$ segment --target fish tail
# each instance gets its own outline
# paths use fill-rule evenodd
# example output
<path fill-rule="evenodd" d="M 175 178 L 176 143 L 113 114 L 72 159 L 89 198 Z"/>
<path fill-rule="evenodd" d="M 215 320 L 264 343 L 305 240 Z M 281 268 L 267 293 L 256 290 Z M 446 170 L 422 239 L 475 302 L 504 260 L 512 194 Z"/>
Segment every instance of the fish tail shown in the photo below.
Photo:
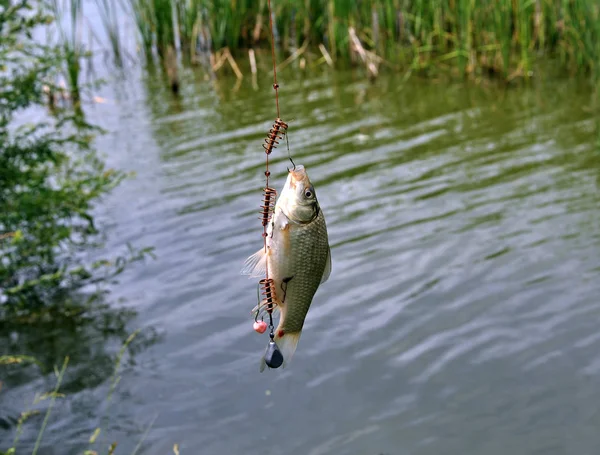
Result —
<path fill-rule="evenodd" d="M 301 331 L 297 332 L 293 332 L 285 333 L 282 337 L 276 335 L 274 339 L 282 354 L 284 360 L 283 363 L 283 367 L 285 367 L 290 363 L 295 352 L 301 335 Z M 266 366 L 264 355 L 261 359 L 260 368 L 260 372 L 263 372 Z"/>
<path fill-rule="evenodd" d="M 295 352 L 301 335 L 301 331 L 297 332 L 293 332 L 287 333 L 281 337 L 275 337 L 275 341 L 279 347 L 284 359 L 283 367 L 284 367 L 291 362 L 293 356 Z"/>

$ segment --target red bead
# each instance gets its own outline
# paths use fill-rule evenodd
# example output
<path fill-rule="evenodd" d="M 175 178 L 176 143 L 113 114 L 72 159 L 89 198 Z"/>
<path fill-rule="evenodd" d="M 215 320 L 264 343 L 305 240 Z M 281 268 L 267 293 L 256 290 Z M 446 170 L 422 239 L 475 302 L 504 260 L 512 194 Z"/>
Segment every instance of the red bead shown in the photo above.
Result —
<path fill-rule="evenodd" d="M 267 326 L 266 322 L 262 321 L 256 321 L 253 326 L 254 330 L 259 333 L 263 333 L 266 331 L 267 327 Z"/>

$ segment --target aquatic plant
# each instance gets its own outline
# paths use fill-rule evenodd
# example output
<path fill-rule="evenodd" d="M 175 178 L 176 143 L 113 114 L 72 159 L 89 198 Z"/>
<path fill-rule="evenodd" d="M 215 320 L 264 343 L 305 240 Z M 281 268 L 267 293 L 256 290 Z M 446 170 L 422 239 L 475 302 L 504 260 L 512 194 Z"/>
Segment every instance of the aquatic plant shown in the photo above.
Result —
<path fill-rule="evenodd" d="M 67 82 L 68 94 L 75 108 L 79 110 L 81 98 L 80 81 L 82 59 L 86 57 L 86 53 L 83 45 L 82 36 L 83 6 L 82 0 L 50 0 L 48 3 L 54 26 L 46 29 L 48 37 L 48 42 L 57 41 L 58 45 L 56 49 L 60 51 L 58 54 L 59 61 L 62 61 L 62 74 Z M 53 36 L 53 31 L 58 31 L 58 37 Z"/>
<path fill-rule="evenodd" d="M 167 56 L 167 48 L 175 46 L 174 3 L 170 0 L 128 0 L 128 9 L 133 15 L 142 47 L 147 57 L 150 57 L 155 48 L 159 56 L 163 58 Z"/>
<path fill-rule="evenodd" d="M 600 5 L 584 0 L 431 0 L 382 0 L 349 2 L 344 0 L 292 0 L 284 2 L 272 0 L 275 39 L 284 51 L 291 52 L 307 41 L 314 50 L 323 43 L 334 62 L 359 62 L 348 30 L 354 29 L 363 49 L 377 56 L 377 64 L 385 64 L 395 70 L 435 71 L 444 68 L 464 75 L 494 74 L 509 80 L 519 77 L 530 78 L 533 61 L 540 55 L 558 57 L 567 71 L 596 75 L 600 52 Z M 189 50 L 196 49 L 201 32 L 210 36 L 210 48 L 213 52 L 226 46 L 234 54 L 248 47 L 266 46 L 269 42 L 267 1 L 231 0 L 131 0 L 140 35 L 147 44 L 148 24 L 152 23 L 158 39 L 172 41 L 170 6 L 172 1 L 182 48 Z M 149 11 L 155 11 L 151 20 L 138 20 Z M 158 14 L 157 2 L 164 13 Z"/>
<path fill-rule="evenodd" d="M 153 4 L 147 0 L 128 0 L 129 11 L 133 16 L 134 20 L 141 44 L 141 48 L 146 56 L 150 56 L 152 52 L 154 40 L 154 19 Z"/>
<path fill-rule="evenodd" d="M 101 130 L 86 123 L 79 109 L 54 109 L 54 115 L 36 124 L 15 125 L 15 116 L 26 110 L 50 105 L 60 88 L 53 82 L 63 69 L 65 41 L 56 46 L 40 43 L 31 37 L 32 28 L 47 26 L 54 18 L 41 9 L 32 14 L 28 2 L 24 1 L 0 11 L 0 60 L 6 65 L 0 68 L 0 257 L 0 321 L 13 317 L 39 315 L 49 309 L 71 311 L 69 295 L 87 287 L 99 287 L 103 281 L 121 272 L 129 262 L 143 258 L 150 251 L 130 249 L 128 256 L 87 263 L 79 252 L 97 244 L 99 232 L 94 222 L 93 211 L 96 202 L 125 178 L 125 174 L 105 167 L 92 146 L 94 136 Z M 73 88 L 78 94 L 77 63 L 73 59 Z M 66 46 L 70 47 L 74 41 L 69 37 Z M 72 9 L 73 14 L 77 17 L 79 9 Z"/>
<path fill-rule="evenodd" d="M 116 0 L 95 0 L 100 14 L 100 18 L 109 40 L 114 61 L 117 66 L 122 67 L 124 62 L 124 52 L 121 41 L 121 35 L 118 18 L 119 10 L 119 6 L 116 2 Z"/>
<path fill-rule="evenodd" d="M 14 455 L 23 441 L 21 441 L 25 429 L 32 429 L 35 435 L 35 444 L 31 453 L 34 455 L 41 450 L 47 426 L 51 422 L 52 416 L 57 400 L 62 401 L 68 398 L 68 394 L 76 392 L 77 388 L 73 388 L 73 374 L 80 376 L 85 373 L 81 371 L 81 354 L 75 351 L 73 357 L 69 356 L 53 359 L 53 363 L 48 364 L 28 355 L 0 355 L 0 370 L 5 378 L 10 378 L 12 374 L 17 375 L 21 372 L 37 370 L 37 375 L 50 376 L 54 374 L 56 382 L 52 390 L 45 392 L 37 392 L 33 399 L 14 421 L 9 449 L 0 447 L 0 455 Z M 94 356 L 94 370 L 98 376 L 98 363 L 102 364 L 102 375 L 98 377 L 98 382 L 94 386 L 106 382 L 107 393 L 100 423 L 90 435 L 88 442 L 88 448 L 83 455 L 90 455 L 107 452 L 99 450 L 100 446 L 109 447 L 108 454 L 113 453 L 117 443 L 109 444 L 107 434 L 110 421 L 112 396 L 115 392 L 120 381 L 124 362 L 126 357 L 132 358 L 142 348 L 147 346 L 156 340 L 152 337 L 148 337 L 139 330 L 124 336 L 119 351 L 110 355 L 106 354 L 101 358 Z M 61 388 L 68 367 L 78 373 L 71 373 L 70 384 Z M 39 418 L 31 419 L 43 413 L 41 408 L 48 403 L 43 415 L 43 420 L 39 423 Z M 145 433 L 139 442 L 138 449 L 145 438 Z M 59 368 L 55 361 L 59 362 L 63 365 Z M 119 330 L 119 335 L 123 336 L 123 330 Z M 38 368 L 31 368 L 34 364 Z M 96 340 L 96 335 L 91 337 Z"/>

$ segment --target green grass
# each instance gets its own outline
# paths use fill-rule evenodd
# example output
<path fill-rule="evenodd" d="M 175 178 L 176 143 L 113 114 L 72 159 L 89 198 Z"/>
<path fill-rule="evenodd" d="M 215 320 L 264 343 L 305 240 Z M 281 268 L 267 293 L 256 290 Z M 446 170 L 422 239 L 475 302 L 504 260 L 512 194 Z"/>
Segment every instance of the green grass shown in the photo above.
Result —
<path fill-rule="evenodd" d="M 307 40 L 313 50 L 323 42 L 335 62 L 345 63 L 353 60 L 347 28 L 354 27 L 363 46 L 386 60 L 389 66 L 398 70 L 410 68 L 421 70 L 448 69 L 462 75 L 492 74 L 508 79 L 529 77 L 533 61 L 540 56 L 558 57 L 563 69 L 571 73 L 593 74 L 597 79 L 600 54 L 600 4 L 586 0 L 380 0 L 353 2 L 342 0 L 272 0 L 275 23 L 275 33 L 284 52 L 290 52 Z M 138 25 L 138 33 L 146 51 L 153 47 L 151 35 L 160 54 L 166 43 L 174 43 L 173 26 L 178 28 L 184 55 L 193 55 L 198 36 L 210 37 L 212 52 L 227 46 L 234 54 L 250 47 L 267 47 L 270 43 L 267 0 L 129 0 Z M 172 10 L 176 19 L 174 25 Z"/>

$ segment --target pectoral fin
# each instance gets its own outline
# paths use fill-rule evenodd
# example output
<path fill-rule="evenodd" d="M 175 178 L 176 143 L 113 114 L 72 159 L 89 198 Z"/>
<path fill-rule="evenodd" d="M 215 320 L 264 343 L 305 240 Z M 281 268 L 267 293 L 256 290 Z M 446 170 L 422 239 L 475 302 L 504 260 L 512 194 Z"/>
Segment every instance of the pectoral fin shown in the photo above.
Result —
<path fill-rule="evenodd" d="M 248 275 L 251 277 L 264 277 L 266 270 L 267 255 L 263 247 L 255 253 L 247 258 L 241 271 L 241 275 Z"/>
<path fill-rule="evenodd" d="M 331 256 L 331 252 L 329 247 L 328 249 L 327 258 L 322 278 L 320 284 L 322 284 L 327 281 L 331 273 L 332 267 Z"/>

